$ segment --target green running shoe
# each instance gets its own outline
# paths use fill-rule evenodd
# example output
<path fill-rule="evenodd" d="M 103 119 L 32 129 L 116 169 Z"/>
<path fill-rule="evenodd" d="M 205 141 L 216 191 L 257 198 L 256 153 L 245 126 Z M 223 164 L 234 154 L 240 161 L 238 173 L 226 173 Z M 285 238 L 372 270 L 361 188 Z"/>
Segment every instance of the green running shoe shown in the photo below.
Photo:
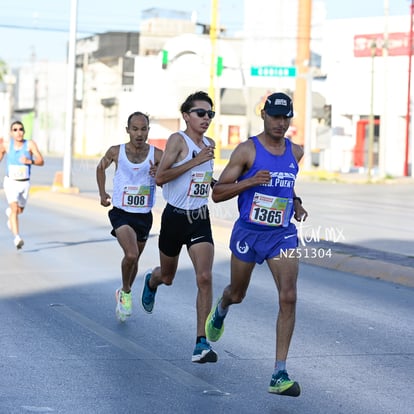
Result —
<path fill-rule="evenodd" d="M 206 335 L 209 341 L 215 342 L 219 340 L 222 335 L 224 331 L 224 317 L 219 316 L 218 311 L 218 305 L 222 298 L 220 298 L 209 314 L 206 320 L 205 327 Z"/>
<path fill-rule="evenodd" d="M 131 292 L 127 293 L 125 292 L 120 288 L 118 289 L 117 289 L 115 294 L 116 298 L 117 305 L 116 306 L 116 315 L 117 319 L 123 322 L 125 321 L 127 317 L 131 316 L 132 312 L 132 297 Z"/>
<path fill-rule="evenodd" d="M 298 383 L 290 379 L 287 372 L 285 370 L 281 370 L 275 375 L 274 373 L 272 376 L 268 391 L 270 393 L 281 395 L 294 397 L 298 397 L 301 391 Z"/>

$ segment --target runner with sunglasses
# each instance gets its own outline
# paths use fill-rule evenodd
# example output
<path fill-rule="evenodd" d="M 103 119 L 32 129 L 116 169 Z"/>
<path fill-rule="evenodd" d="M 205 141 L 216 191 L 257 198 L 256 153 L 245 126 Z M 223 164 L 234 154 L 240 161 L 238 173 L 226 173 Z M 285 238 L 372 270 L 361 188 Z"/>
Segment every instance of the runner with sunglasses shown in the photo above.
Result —
<path fill-rule="evenodd" d="M 37 144 L 32 140 L 28 140 L 24 139 L 25 131 L 23 123 L 19 121 L 16 121 L 11 124 L 9 142 L 0 144 L 0 162 L 7 153 L 7 160 L 6 173 L 3 184 L 4 190 L 9 206 L 6 210 L 7 220 L 7 225 L 14 237 L 14 244 L 17 249 L 22 249 L 24 242 L 19 233 L 19 221 L 18 216 L 23 213 L 28 199 L 30 187 L 31 168 L 33 165 L 40 166 L 44 166 L 44 159 L 38 148 Z"/>
<path fill-rule="evenodd" d="M 204 136 L 215 114 L 212 109 L 213 102 L 206 92 L 199 91 L 187 97 L 180 109 L 187 129 L 172 134 L 168 139 L 165 150 L 156 174 L 156 184 L 162 186 L 164 197 L 167 203 L 162 214 L 159 242 L 160 266 L 148 271 L 144 277 L 144 285 L 142 295 L 142 306 L 147 313 L 152 313 L 157 289 L 160 284 L 171 285 L 175 277 L 182 245 L 186 245 L 188 253 L 194 268 L 198 291 L 196 303 L 197 323 L 196 343 L 192 357 L 192 363 L 217 362 L 217 355 L 206 340 L 205 329 L 205 322 L 212 304 L 212 270 L 214 250 L 209 212 L 207 205 L 212 180 L 215 143 L 212 139 Z"/>

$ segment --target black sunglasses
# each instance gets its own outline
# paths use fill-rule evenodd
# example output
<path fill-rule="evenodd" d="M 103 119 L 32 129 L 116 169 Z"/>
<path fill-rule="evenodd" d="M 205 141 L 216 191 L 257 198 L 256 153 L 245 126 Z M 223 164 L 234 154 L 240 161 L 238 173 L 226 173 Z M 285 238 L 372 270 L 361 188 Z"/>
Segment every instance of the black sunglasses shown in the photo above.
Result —
<path fill-rule="evenodd" d="M 24 131 L 24 129 L 22 128 L 13 128 L 13 131 Z"/>
<path fill-rule="evenodd" d="M 211 110 L 207 110 L 199 108 L 197 109 L 192 109 L 187 113 L 196 113 L 198 117 L 202 118 L 207 114 L 209 118 L 209 119 L 213 119 L 215 115 L 215 112 Z"/>

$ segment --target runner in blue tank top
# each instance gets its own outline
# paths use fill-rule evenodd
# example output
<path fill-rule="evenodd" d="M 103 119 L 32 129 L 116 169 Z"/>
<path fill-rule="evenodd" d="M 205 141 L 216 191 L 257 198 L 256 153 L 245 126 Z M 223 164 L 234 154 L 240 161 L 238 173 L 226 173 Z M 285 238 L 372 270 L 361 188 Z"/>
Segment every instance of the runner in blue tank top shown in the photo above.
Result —
<path fill-rule="evenodd" d="M 25 139 L 25 129 L 23 123 L 19 121 L 15 121 L 11 124 L 10 131 L 10 140 L 6 143 L 0 143 L 0 162 L 7 153 L 7 162 L 6 173 L 3 183 L 4 190 L 7 200 L 9 206 L 6 210 L 7 220 L 7 226 L 12 233 L 14 238 L 14 244 L 17 249 L 22 249 L 24 242 L 20 235 L 19 215 L 23 213 L 27 204 L 31 183 L 31 176 L 32 166 L 44 166 L 44 159 L 35 141 Z"/>
<path fill-rule="evenodd" d="M 300 387 L 298 383 L 290 379 L 286 370 L 286 361 L 295 322 L 296 296 L 296 285 L 298 273 L 298 258 L 294 255 L 285 254 L 281 256 L 282 251 L 294 250 L 298 244 L 296 227 L 291 221 L 292 215 L 298 221 L 306 220 L 307 215 L 300 198 L 296 196 L 294 188 L 299 162 L 303 156 L 303 149 L 284 137 L 293 116 L 293 106 L 290 97 L 283 93 L 274 93 L 268 97 L 261 113 L 264 124 L 264 131 L 242 143 L 234 150 L 228 163 L 214 187 L 212 197 L 216 203 L 238 196 L 239 217 L 234 225 L 230 241 L 231 257 L 231 280 L 207 318 L 206 325 L 207 338 L 214 342 L 220 338 L 224 330 L 224 320 L 230 305 L 243 302 L 255 264 L 266 261 L 278 289 L 279 297 L 279 313 L 277 318 L 275 367 L 268 390 L 272 394 L 300 396 Z"/>

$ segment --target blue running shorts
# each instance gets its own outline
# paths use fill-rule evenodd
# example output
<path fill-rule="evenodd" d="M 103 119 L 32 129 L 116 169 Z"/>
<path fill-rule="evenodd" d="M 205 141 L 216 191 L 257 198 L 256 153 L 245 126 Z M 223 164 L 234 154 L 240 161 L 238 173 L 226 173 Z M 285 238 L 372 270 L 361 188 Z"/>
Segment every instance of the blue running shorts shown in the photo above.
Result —
<path fill-rule="evenodd" d="M 292 222 L 286 227 L 270 228 L 261 228 L 257 225 L 246 223 L 238 219 L 235 223 L 232 232 L 230 242 L 230 249 L 235 256 L 241 261 L 260 264 L 267 260 L 278 256 L 282 250 L 293 249 L 298 246 L 297 228 Z"/>

